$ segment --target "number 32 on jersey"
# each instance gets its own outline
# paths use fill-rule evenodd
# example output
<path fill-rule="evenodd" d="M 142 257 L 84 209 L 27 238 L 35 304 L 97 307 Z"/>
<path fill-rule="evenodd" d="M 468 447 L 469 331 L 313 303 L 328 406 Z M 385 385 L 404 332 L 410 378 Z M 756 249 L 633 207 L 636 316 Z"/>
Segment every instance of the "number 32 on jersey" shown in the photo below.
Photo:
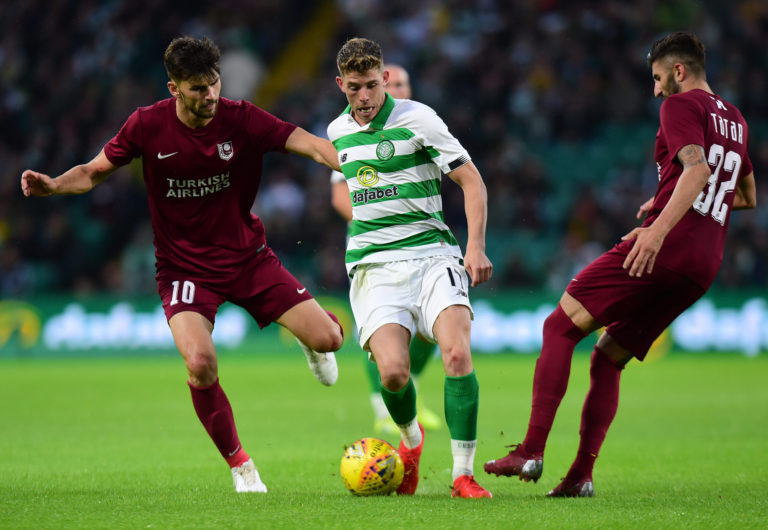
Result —
<path fill-rule="evenodd" d="M 693 205 L 695 210 L 705 216 L 709 214 L 719 223 L 723 226 L 727 217 L 728 207 L 724 202 L 727 193 L 732 192 L 736 186 L 742 162 L 741 156 L 733 151 L 725 152 L 723 146 L 719 144 L 713 144 L 710 148 L 708 156 L 708 164 L 715 168 L 708 180 L 707 186 L 699 195 Z M 731 178 L 722 182 L 718 188 L 718 183 L 721 170 L 731 174 Z"/>

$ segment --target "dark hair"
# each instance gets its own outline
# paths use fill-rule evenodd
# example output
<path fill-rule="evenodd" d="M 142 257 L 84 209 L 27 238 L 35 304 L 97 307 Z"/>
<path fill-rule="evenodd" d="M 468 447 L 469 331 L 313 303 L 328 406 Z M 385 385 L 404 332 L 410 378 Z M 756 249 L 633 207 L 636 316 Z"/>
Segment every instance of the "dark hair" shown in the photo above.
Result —
<path fill-rule="evenodd" d="M 164 62 L 169 78 L 177 82 L 200 77 L 204 78 L 212 76 L 214 71 L 220 73 L 219 61 L 220 57 L 220 49 L 208 38 L 197 39 L 187 36 L 172 39 L 165 52 Z"/>
<path fill-rule="evenodd" d="M 705 46 L 701 42 L 693 33 L 680 31 L 670 34 L 656 41 L 652 46 L 647 58 L 648 66 L 652 66 L 654 62 L 667 57 L 673 57 L 681 62 L 696 75 L 701 76 L 705 74 L 705 67 L 706 59 Z"/>
<path fill-rule="evenodd" d="M 337 55 L 337 67 L 341 75 L 351 72 L 364 73 L 374 68 L 382 69 L 383 63 L 383 57 L 381 48 L 379 44 L 373 41 L 363 38 L 352 38 L 345 43 L 339 51 Z"/>

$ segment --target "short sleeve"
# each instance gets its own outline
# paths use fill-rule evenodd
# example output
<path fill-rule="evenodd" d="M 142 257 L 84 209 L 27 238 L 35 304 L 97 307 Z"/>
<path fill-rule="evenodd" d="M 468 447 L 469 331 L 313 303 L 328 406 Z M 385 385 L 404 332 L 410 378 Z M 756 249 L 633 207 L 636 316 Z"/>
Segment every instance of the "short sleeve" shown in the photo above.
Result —
<path fill-rule="evenodd" d="M 127 164 L 134 158 L 140 157 L 142 153 L 142 131 L 140 113 L 137 109 L 123 125 L 118 133 L 105 145 L 104 150 L 106 156 L 110 162 L 118 166 L 122 166 Z"/>
<path fill-rule="evenodd" d="M 451 134 L 443 120 L 429 107 L 423 105 L 423 110 L 417 114 L 418 123 L 413 126 L 420 136 L 433 161 L 443 173 L 449 173 L 465 164 L 471 160 L 470 156 L 457 139 Z"/>
<path fill-rule="evenodd" d="M 330 176 L 330 180 L 331 184 L 335 184 L 341 182 L 346 182 L 346 179 L 343 173 L 336 171 L 332 171 Z"/>
<path fill-rule="evenodd" d="M 698 145 L 706 148 L 705 130 L 702 124 L 705 119 L 702 115 L 703 109 L 690 99 L 671 96 L 664 101 L 660 110 L 660 123 L 661 131 L 665 138 L 671 159 L 675 160 L 679 151 L 687 145 Z"/>
<path fill-rule="evenodd" d="M 248 114 L 248 130 L 249 136 L 262 152 L 268 152 L 273 151 L 282 152 L 286 151 L 285 146 L 287 139 L 297 126 L 291 123 L 282 120 L 262 109 L 248 102 L 245 109 Z"/>

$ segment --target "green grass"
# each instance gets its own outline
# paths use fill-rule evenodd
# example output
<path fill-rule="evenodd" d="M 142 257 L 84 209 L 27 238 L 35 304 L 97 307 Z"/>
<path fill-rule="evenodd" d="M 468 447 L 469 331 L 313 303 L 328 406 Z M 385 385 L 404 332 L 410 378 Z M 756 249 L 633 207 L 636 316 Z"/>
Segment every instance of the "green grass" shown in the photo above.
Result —
<path fill-rule="evenodd" d="M 494 500 L 450 499 L 450 454 L 447 428 L 427 434 L 419 491 L 413 498 L 355 498 L 345 490 L 337 471 L 345 443 L 374 434 L 361 358 L 349 353 L 340 354 L 340 382 L 330 389 L 314 382 L 298 349 L 295 356 L 224 355 L 220 360 L 220 378 L 233 406 L 243 444 L 255 461 L 270 493 L 239 496 L 232 490 L 230 473 L 194 415 L 179 358 L 0 360 L 0 528 L 541 528 L 765 528 L 768 522 L 768 356 L 749 359 L 735 355 L 671 355 L 659 361 L 630 366 L 623 375 L 620 409 L 595 470 L 596 497 L 589 499 L 548 499 L 543 496 L 565 473 L 577 449 L 580 406 L 588 383 L 587 357 L 579 354 L 574 360 L 569 391 L 561 407 L 548 444 L 543 478 L 536 484 L 483 474 L 482 462 L 505 454 L 504 445 L 521 441 L 528 418 L 534 356 L 476 356 L 475 364 L 482 389 L 476 469 L 478 481 L 494 493 Z M 442 411 L 442 368 L 434 361 L 427 368 L 419 386 L 426 404 Z"/>

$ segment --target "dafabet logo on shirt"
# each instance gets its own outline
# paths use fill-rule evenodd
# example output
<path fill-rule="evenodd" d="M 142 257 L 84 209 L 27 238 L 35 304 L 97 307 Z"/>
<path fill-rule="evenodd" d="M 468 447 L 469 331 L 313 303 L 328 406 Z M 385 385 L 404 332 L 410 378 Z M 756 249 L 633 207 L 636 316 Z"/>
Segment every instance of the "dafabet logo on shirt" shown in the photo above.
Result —
<path fill-rule="evenodd" d="M 356 176 L 357 179 L 360 184 L 366 187 L 370 187 L 375 185 L 378 182 L 379 178 L 377 171 L 373 167 L 369 166 L 363 166 L 358 169 Z"/>

